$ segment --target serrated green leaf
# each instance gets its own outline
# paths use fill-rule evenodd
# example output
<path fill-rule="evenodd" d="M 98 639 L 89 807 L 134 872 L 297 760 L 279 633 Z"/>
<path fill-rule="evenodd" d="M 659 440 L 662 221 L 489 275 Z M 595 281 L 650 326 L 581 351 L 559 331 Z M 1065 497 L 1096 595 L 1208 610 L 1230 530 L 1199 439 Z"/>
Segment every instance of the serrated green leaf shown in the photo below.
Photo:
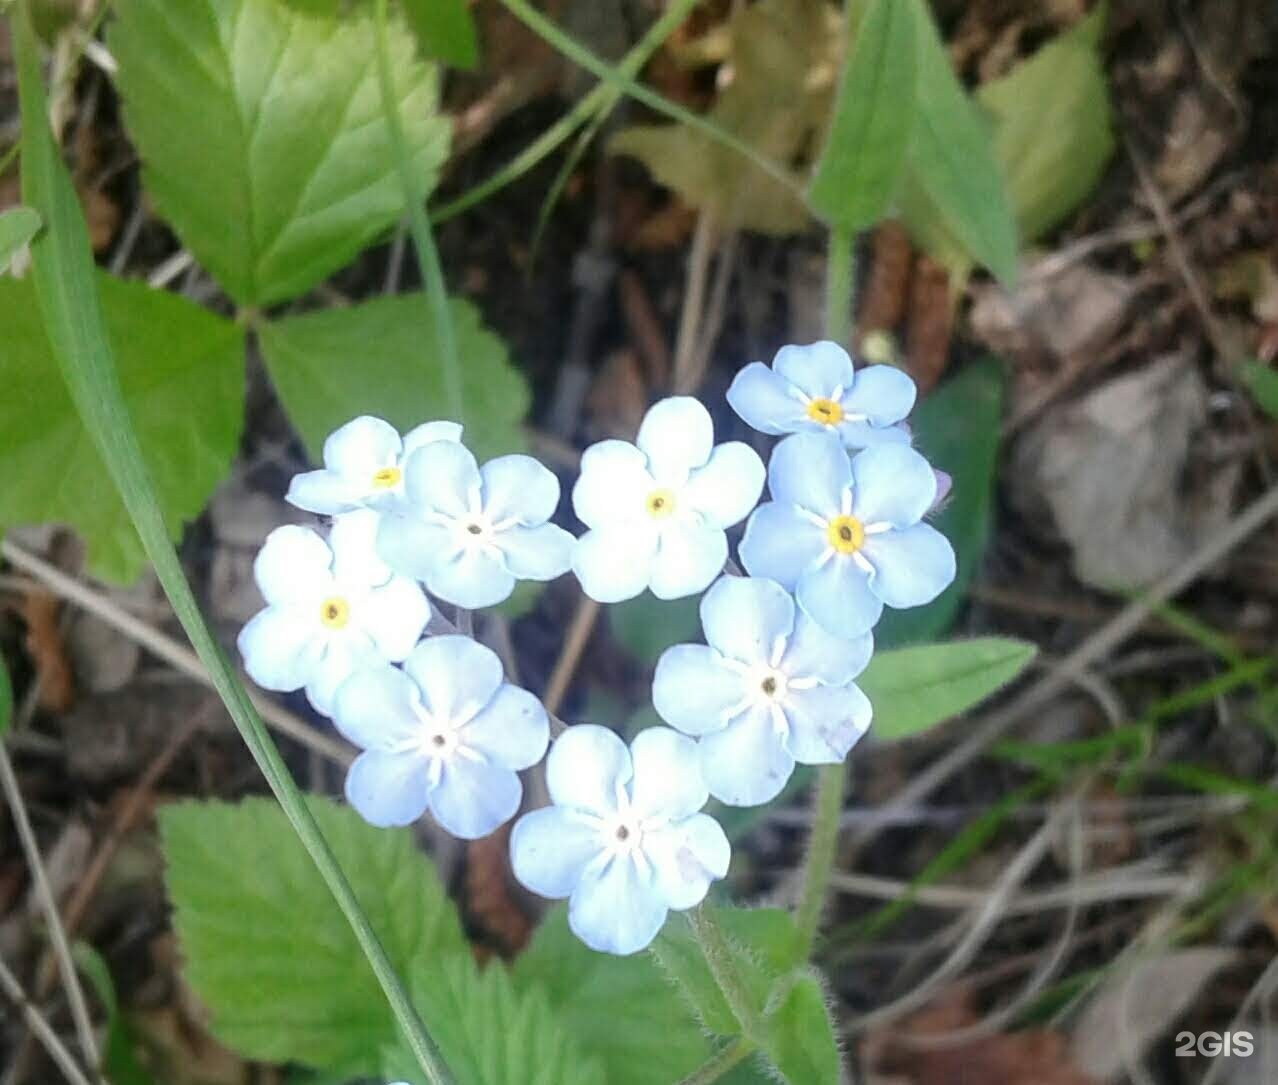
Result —
<path fill-rule="evenodd" d="M 404 9 L 409 23 L 425 55 L 433 57 L 459 68 L 472 69 L 478 63 L 479 53 L 476 29 L 466 0 L 403 0 Z"/>
<path fill-rule="evenodd" d="M 374 72 L 374 29 L 371 19 L 359 12 L 340 20 L 307 15 L 276 0 L 119 0 L 109 42 L 117 61 L 126 122 L 143 159 L 143 180 L 158 207 L 199 261 L 240 305 L 263 306 L 298 296 L 346 263 L 402 216 L 405 207 Z M 447 153 L 450 126 L 439 114 L 436 69 L 415 59 L 412 38 L 401 26 L 391 42 L 395 82 L 401 95 L 405 135 L 421 177 L 433 177 Z"/>
<path fill-rule="evenodd" d="M 791 1083 L 806 1085 L 838 1085 L 842 1072 L 837 1038 L 820 980 L 812 973 L 801 973 L 792 982 L 785 985 L 778 1004 L 769 1014 L 767 1028 L 768 1037 L 767 1052 L 770 1059 Z"/>
<path fill-rule="evenodd" d="M 212 1013 L 212 1029 L 220 1040 L 251 1058 L 274 1062 L 294 1062 L 356 1076 L 380 1071 L 380 1054 L 398 1035 L 394 1020 L 354 936 L 281 810 L 267 799 L 249 799 L 237 804 L 188 802 L 162 809 L 159 820 L 167 864 L 167 884 L 188 978 Z M 409 830 L 381 830 L 365 824 L 351 809 L 313 797 L 307 802 L 391 961 L 402 975 L 412 963 L 468 952 L 457 917 L 432 866 L 418 853 Z"/>
<path fill-rule="evenodd" d="M 964 90 L 957 78 L 926 0 L 900 0 L 914 8 L 917 42 L 918 106 L 907 162 L 910 182 L 903 190 L 903 215 L 908 226 L 928 248 L 938 232 L 952 237 L 965 251 L 1005 283 L 1014 283 L 1018 269 L 1018 240 L 1015 218 L 1000 166 L 995 154 L 992 125 Z"/>
<path fill-rule="evenodd" d="M 830 131 L 807 195 L 812 210 L 829 223 L 857 231 L 871 225 L 889 210 L 899 187 L 915 119 L 917 92 L 915 62 L 918 32 L 913 22 L 915 8 L 898 0 L 872 0 L 863 15 L 843 73 Z"/>
<path fill-rule="evenodd" d="M 654 664 L 665 649 L 677 643 L 699 640 L 700 636 L 699 597 L 674 600 L 661 600 L 646 592 L 633 599 L 608 607 L 607 612 L 611 631 L 621 645 L 638 660 L 650 665 Z"/>
<path fill-rule="evenodd" d="M 197 516 L 236 455 L 243 420 L 244 338 L 240 327 L 180 297 L 99 273 L 97 280 L 109 338 L 115 349 L 124 396 L 158 494 L 170 537 L 177 538 L 185 521 Z M 120 584 L 135 580 L 145 565 L 144 550 L 128 514 L 70 399 L 46 335 L 32 280 L 0 279 L 0 325 L 5 328 L 6 349 L 0 355 L 0 463 L 0 527 L 29 523 L 67 523 L 87 540 L 90 572 Z"/>
<path fill-rule="evenodd" d="M 874 634 L 879 649 L 934 640 L 949 630 L 963 602 L 972 579 L 981 562 L 990 535 L 1005 378 L 1004 367 L 997 358 L 987 357 L 966 366 L 923 399 L 910 419 L 917 445 L 932 464 L 953 476 L 953 490 L 944 508 L 932 520 L 933 525 L 950 539 L 956 552 L 958 567 L 955 581 L 935 601 L 921 608 L 886 611 Z"/>
<path fill-rule="evenodd" d="M 1258 405 L 1272 418 L 1278 419 L 1278 372 L 1258 361 L 1249 361 L 1243 364 L 1241 371 L 1241 379 Z"/>
<path fill-rule="evenodd" d="M 586 1043 L 562 1017 L 553 1011 L 542 989 L 517 985 L 499 964 L 480 971 L 470 956 L 455 956 L 443 962 L 420 960 L 409 978 L 415 1004 L 437 1040 L 459 1085 L 616 1085 L 616 1079 L 605 1075 L 601 1062 L 589 1054 Z M 399 1044 L 388 1049 L 383 1059 L 383 1076 L 416 1085 L 425 1083 L 409 1052 Z"/>
<path fill-rule="evenodd" d="M 1020 229 L 1027 242 L 1036 240 L 1071 213 L 1090 194 L 1115 149 L 1110 102 L 1098 44 L 1106 15 L 1103 3 L 1088 16 L 1014 67 L 1007 75 L 978 89 L 977 100 L 992 112 L 997 121 L 996 152 L 1004 170 Z"/>
<path fill-rule="evenodd" d="M 311 456 L 318 460 L 326 435 L 350 419 L 364 413 L 380 416 L 403 430 L 427 420 L 449 416 L 442 370 L 434 353 L 435 336 L 432 309 L 423 295 L 402 295 L 266 323 L 260 330 L 261 344 L 272 382 Z M 521 426 L 531 399 L 525 378 L 511 366 L 502 340 L 483 326 L 478 312 L 468 301 L 453 299 L 451 306 L 462 372 L 465 442 L 482 459 L 524 448 Z"/>
<path fill-rule="evenodd" d="M 41 218 L 37 212 L 27 207 L 14 207 L 0 213 L 0 273 L 5 272 L 15 254 L 35 237 L 41 227 Z"/>
<path fill-rule="evenodd" d="M 1011 638 L 987 637 L 877 652 L 858 682 L 874 706 L 873 734 L 880 740 L 892 741 L 915 735 L 975 705 L 1017 677 L 1034 658 L 1038 650 L 1031 644 Z"/>

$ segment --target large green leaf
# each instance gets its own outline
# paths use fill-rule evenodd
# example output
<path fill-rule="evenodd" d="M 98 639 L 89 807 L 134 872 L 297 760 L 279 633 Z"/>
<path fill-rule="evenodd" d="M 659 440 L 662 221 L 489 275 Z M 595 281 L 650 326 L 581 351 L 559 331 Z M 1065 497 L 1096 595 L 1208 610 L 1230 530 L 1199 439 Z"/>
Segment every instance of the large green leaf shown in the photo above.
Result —
<path fill-rule="evenodd" d="M 237 451 L 242 422 L 244 389 L 243 334 L 240 327 L 177 296 L 99 274 L 97 278 L 109 338 L 115 348 L 122 391 L 157 491 L 169 534 L 176 539 L 184 522 L 200 513 L 215 486 L 224 478 Z M 32 280 L 0 279 L 0 319 L 6 346 L 0 353 L 0 494 L 0 527 L 26 523 L 60 522 L 72 526 L 88 542 L 90 571 L 106 579 L 124 583 L 136 579 L 146 562 L 143 547 L 90 436 L 85 430 L 63 382 L 43 326 Z"/>
<path fill-rule="evenodd" d="M 1278 419 L 1278 372 L 1258 361 L 1250 360 L 1241 367 L 1241 381 L 1247 387 L 1258 406 L 1274 419 Z"/>
<path fill-rule="evenodd" d="M 221 1040 L 249 1057 L 356 1074 L 378 1073 L 382 1049 L 397 1041 L 396 1024 L 357 942 L 280 808 L 268 800 L 250 799 L 237 804 L 186 802 L 160 811 L 169 892 L 189 980 L 211 1010 L 213 1031 Z M 418 854 L 409 830 L 382 830 L 367 825 L 351 809 L 313 797 L 308 804 L 393 965 L 401 972 L 447 955 L 468 953 L 457 917 L 433 868 Z"/>
<path fill-rule="evenodd" d="M 466 0 L 403 0 L 404 10 L 410 25 L 425 55 L 437 58 L 456 67 L 473 68 L 478 61 L 479 53 L 476 29 Z"/>
<path fill-rule="evenodd" d="M 1016 223 L 1000 165 L 995 155 L 992 125 L 968 95 L 957 78 L 926 0 L 899 0 L 913 7 L 917 34 L 918 105 L 908 157 L 908 181 L 903 190 L 902 211 L 908 226 L 928 249 L 941 248 L 940 239 L 947 238 L 1006 283 L 1015 282 L 1018 268 L 1018 241 Z M 941 252 L 942 259 L 949 263 L 949 253 Z"/>
<path fill-rule="evenodd" d="M 318 458 L 326 435 L 359 414 L 376 414 L 402 429 L 449 414 L 442 370 L 434 351 L 435 339 L 432 308 L 421 294 L 376 299 L 346 308 L 329 310 L 267 323 L 261 329 L 261 342 L 271 380 L 312 456 Z M 483 326 L 476 308 L 464 300 L 454 300 L 451 307 L 462 371 L 462 392 L 466 442 L 481 459 L 524 448 L 520 425 L 529 408 L 530 394 L 524 377 L 510 365 L 503 341 Z"/>
<path fill-rule="evenodd" d="M 31 241 L 40 229 L 41 221 L 39 214 L 30 208 L 18 206 L 0 213 L 0 274 L 6 270 L 16 252 Z"/>
<path fill-rule="evenodd" d="M 917 734 L 969 708 L 1015 679 L 1036 656 L 1035 646 L 1012 638 L 989 637 L 881 651 L 877 653 L 858 682 L 874 706 L 873 735 L 882 740 L 895 740 Z"/>
<path fill-rule="evenodd" d="M 768 1057 L 793 1085 L 837 1085 L 843 1077 L 837 1037 L 820 980 L 814 973 L 805 970 L 773 996 L 777 1004 L 771 1008 L 768 1023 Z"/>
<path fill-rule="evenodd" d="M 1086 18 L 1042 48 L 1003 77 L 980 88 L 976 98 L 993 113 L 997 121 L 996 152 L 1004 170 L 1020 228 L 1027 241 L 1035 240 L 1073 211 L 1090 194 L 1114 151 L 1111 107 L 1099 50 L 1099 39 L 1105 20 L 1105 4 L 1101 4 Z"/>
<path fill-rule="evenodd" d="M 622 646 L 644 664 L 653 665 L 665 649 L 678 643 L 698 640 L 700 636 L 699 597 L 671 600 L 660 600 L 648 592 L 639 596 L 609 607 L 607 611 L 611 631 Z"/>
<path fill-rule="evenodd" d="M 918 445 L 932 464 L 952 475 L 953 487 L 947 503 L 931 522 L 954 544 L 958 566 L 955 581 L 940 597 L 922 608 L 886 611 L 875 632 L 876 644 L 881 648 L 935 640 L 951 627 L 984 553 L 990 533 L 1005 377 L 1002 362 L 989 356 L 963 368 L 922 401 L 911 418 Z"/>
<path fill-rule="evenodd" d="M 415 1004 L 437 1040 L 459 1085 L 616 1085 L 617 1079 L 605 1073 L 602 1062 L 590 1055 L 588 1042 L 552 1008 L 542 989 L 516 984 L 498 963 L 480 972 L 472 958 L 455 956 L 442 963 L 421 961 L 410 979 Z M 389 1049 L 382 1063 L 386 1080 L 423 1083 L 410 1053 L 401 1045 Z M 625 1021 L 613 1020 L 618 1030 L 628 1027 Z"/>
<path fill-rule="evenodd" d="M 813 211 L 828 222 L 856 231 L 872 224 L 889 210 L 899 185 L 914 124 L 917 99 L 915 60 L 918 31 L 914 24 L 915 8 L 898 0 L 872 0 L 862 18 L 843 73 L 833 119 L 824 152 L 817 165 L 807 198 Z"/>
<path fill-rule="evenodd" d="M 405 204 L 384 119 L 374 65 L 374 27 L 362 12 L 340 20 L 304 14 L 278 0 L 119 0 L 109 42 L 118 62 L 127 125 L 142 155 L 144 181 L 159 209 L 193 253 L 237 303 L 262 306 L 299 295 L 342 266 L 402 216 Z M 392 58 L 406 137 L 421 175 L 433 175 L 446 154 L 450 127 L 437 113 L 437 73 L 415 58 L 413 40 L 401 27 L 392 39 Z"/>

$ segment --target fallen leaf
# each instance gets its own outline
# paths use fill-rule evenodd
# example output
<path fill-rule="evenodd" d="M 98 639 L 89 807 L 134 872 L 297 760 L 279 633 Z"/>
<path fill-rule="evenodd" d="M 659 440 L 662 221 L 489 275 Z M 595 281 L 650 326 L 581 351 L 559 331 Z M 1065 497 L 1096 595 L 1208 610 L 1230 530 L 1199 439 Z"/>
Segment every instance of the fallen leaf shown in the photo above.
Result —
<path fill-rule="evenodd" d="M 498 943 L 506 955 L 514 956 L 527 945 L 532 932 L 532 921 L 515 899 L 509 856 L 509 841 L 510 829 L 508 824 L 487 837 L 468 843 L 465 884 L 467 910 L 488 936 Z"/>
<path fill-rule="evenodd" d="M 36 589 L 25 595 L 23 612 L 27 627 L 27 648 L 34 664 L 39 685 L 39 706 L 50 712 L 61 713 L 70 709 L 74 702 L 76 693 L 74 675 L 60 623 L 61 604 L 58 598 L 50 593 Z"/>

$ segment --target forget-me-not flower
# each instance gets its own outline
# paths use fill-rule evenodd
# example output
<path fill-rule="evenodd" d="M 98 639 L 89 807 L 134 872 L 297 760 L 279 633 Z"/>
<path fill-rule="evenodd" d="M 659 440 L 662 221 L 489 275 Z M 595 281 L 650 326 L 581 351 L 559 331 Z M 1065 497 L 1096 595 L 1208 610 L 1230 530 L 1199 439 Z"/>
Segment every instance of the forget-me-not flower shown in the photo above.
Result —
<path fill-rule="evenodd" d="M 836 433 L 847 448 L 856 449 L 883 443 L 910 443 L 910 433 L 900 424 L 913 408 L 916 396 L 915 382 L 905 373 L 888 365 L 870 365 L 855 371 L 850 355 L 835 342 L 822 341 L 804 346 L 786 346 L 777 352 L 771 367 L 753 361 L 738 373 L 727 393 L 729 403 L 743 420 L 762 433 L 780 435 L 809 431 Z"/>
<path fill-rule="evenodd" d="M 925 459 L 907 445 L 877 445 L 850 457 L 832 434 L 792 435 L 778 443 L 769 462 L 768 479 L 772 501 L 759 506 L 750 519 L 740 546 L 741 562 L 753 576 L 771 578 L 793 593 L 800 607 L 831 634 L 850 639 L 868 632 L 879 619 L 884 605 L 903 609 L 929 603 L 955 579 L 955 553 L 946 537 L 920 521 L 933 505 L 937 489 L 937 477 Z"/>
<path fill-rule="evenodd" d="M 574 550 L 573 567 L 587 595 L 600 602 L 617 602 L 637 596 L 647 587 L 662 600 L 678 598 L 702 592 L 722 570 L 728 553 L 725 529 L 745 518 L 760 496 L 766 471 L 756 452 L 741 442 L 713 443 L 713 426 L 708 410 L 691 397 L 671 397 L 656 403 L 645 415 L 635 444 L 609 439 L 590 446 L 583 455 L 580 475 L 572 494 L 575 513 L 589 529 Z"/>
<path fill-rule="evenodd" d="M 520 883 L 547 898 L 569 898 L 569 922 L 573 931 L 592 949 L 623 955 L 643 950 L 659 932 L 670 909 L 684 910 L 702 901 L 712 881 L 727 875 L 731 847 L 720 825 L 710 816 L 699 812 L 708 799 L 692 740 L 665 727 L 641 731 L 629 748 L 613 731 L 595 725 L 580 725 L 569 728 L 553 745 L 546 763 L 547 785 L 554 805 L 524 815 L 515 825 L 511 839 L 512 868 Z"/>
<path fill-rule="evenodd" d="M 417 583 L 394 574 L 375 552 L 378 513 L 365 508 L 336 518 L 327 542 L 312 529 L 291 525 L 272 530 L 254 563 L 255 578 L 268 606 L 252 618 L 239 634 L 238 645 L 248 674 L 260 687 L 285 693 L 304 688 L 312 705 L 322 714 L 331 715 L 333 698 L 340 684 L 356 669 L 404 659 L 419 639 L 430 616 L 430 605 Z"/>
<path fill-rule="evenodd" d="M 499 604 L 510 596 L 517 580 L 551 580 L 569 570 L 574 539 L 566 530 L 548 522 L 560 499 L 558 478 L 537 460 L 524 455 L 504 455 L 479 467 L 470 451 L 457 442 L 437 441 L 416 449 L 407 459 L 404 470 L 404 500 L 384 515 L 377 542 L 382 556 L 396 572 L 422 580 L 431 593 L 462 608 L 473 609 Z"/>
<path fill-rule="evenodd" d="M 286 497 L 290 503 L 305 510 L 323 515 L 336 515 L 362 507 L 385 508 L 403 495 L 404 460 L 418 448 L 435 441 L 460 442 L 463 427 L 450 421 L 433 421 L 417 426 L 402 437 L 392 425 L 376 416 L 361 416 L 341 426 L 326 439 L 323 449 L 324 468 L 300 474 L 292 479 Z"/>
<path fill-rule="evenodd" d="M 773 580 L 728 576 L 717 582 L 702 599 L 700 610 L 707 645 L 681 644 L 665 650 L 658 663 L 653 685 L 653 705 L 664 720 L 685 733 L 699 738 L 700 765 L 711 794 L 730 805 L 747 806 L 763 804 L 778 796 L 797 764 L 839 764 L 870 725 L 871 703 L 852 681 L 867 665 L 874 647 L 870 634 L 846 642 L 827 633 L 797 607 L 787 592 Z"/>
<path fill-rule="evenodd" d="M 334 722 L 345 737 L 364 750 L 349 769 L 345 789 L 349 803 L 374 826 L 406 826 L 429 809 L 439 825 L 464 840 L 485 837 L 516 813 L 523 795 L 518 771 L 534 765 L 545 752 L 549 737 L 548 713 L 533 695 L 504 681 L 501 663 L 492 651 L 465 636 L 449 635 L 429 638 L 417 645 L 404 661 L 402 670 L 387 665 L 358 671 L 337 692 Z"/>

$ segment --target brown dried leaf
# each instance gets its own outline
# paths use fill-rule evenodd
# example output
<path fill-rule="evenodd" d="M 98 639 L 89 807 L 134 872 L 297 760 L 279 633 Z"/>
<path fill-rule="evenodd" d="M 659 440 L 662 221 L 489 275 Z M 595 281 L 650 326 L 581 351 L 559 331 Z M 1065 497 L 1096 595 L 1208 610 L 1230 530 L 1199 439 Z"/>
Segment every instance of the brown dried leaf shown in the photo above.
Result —
<path fill-rule="evenodd" d="M 947 369 L 953 332 L 956 300 L 953 296 L 949 271 L 941 263 L 921 254 L 915 264 L 910 290 L 906 342 L 905 366 L 923 394 L 935 386 Z"/>
<path fill-rule="evenodd" d="M 869 275 L 860 301 L 858 327 L 863 333 L 895 330 L 903 320 L 909 303 L 913 247 L 908 233 L 900 222 L 894 220 L 883 223 L 874 231 Z"/>
<path fill-rule="evenodd" d="M 526 946 L 532 931 L 531 920 L 514 898 L 508 846 L 510 827 L 508 822 L 490 836 L 468 843 L 465 884 L 468 911 L 489 937 L 498 942 L 507 956 L 514 956 Z"/>
<path fill-rule="evenodd" d="M 24 597 L 23 613 L 27 626 L 27 648 L 34 664 L 39 685 L 39 705 L 49 712 L 62 713 L 68 711 L 75 702 L 76 691 L 73 670 L 59 621 L 61 606 L 59 599 L 50 593 L 40 590 L 33 590 Z"/>

